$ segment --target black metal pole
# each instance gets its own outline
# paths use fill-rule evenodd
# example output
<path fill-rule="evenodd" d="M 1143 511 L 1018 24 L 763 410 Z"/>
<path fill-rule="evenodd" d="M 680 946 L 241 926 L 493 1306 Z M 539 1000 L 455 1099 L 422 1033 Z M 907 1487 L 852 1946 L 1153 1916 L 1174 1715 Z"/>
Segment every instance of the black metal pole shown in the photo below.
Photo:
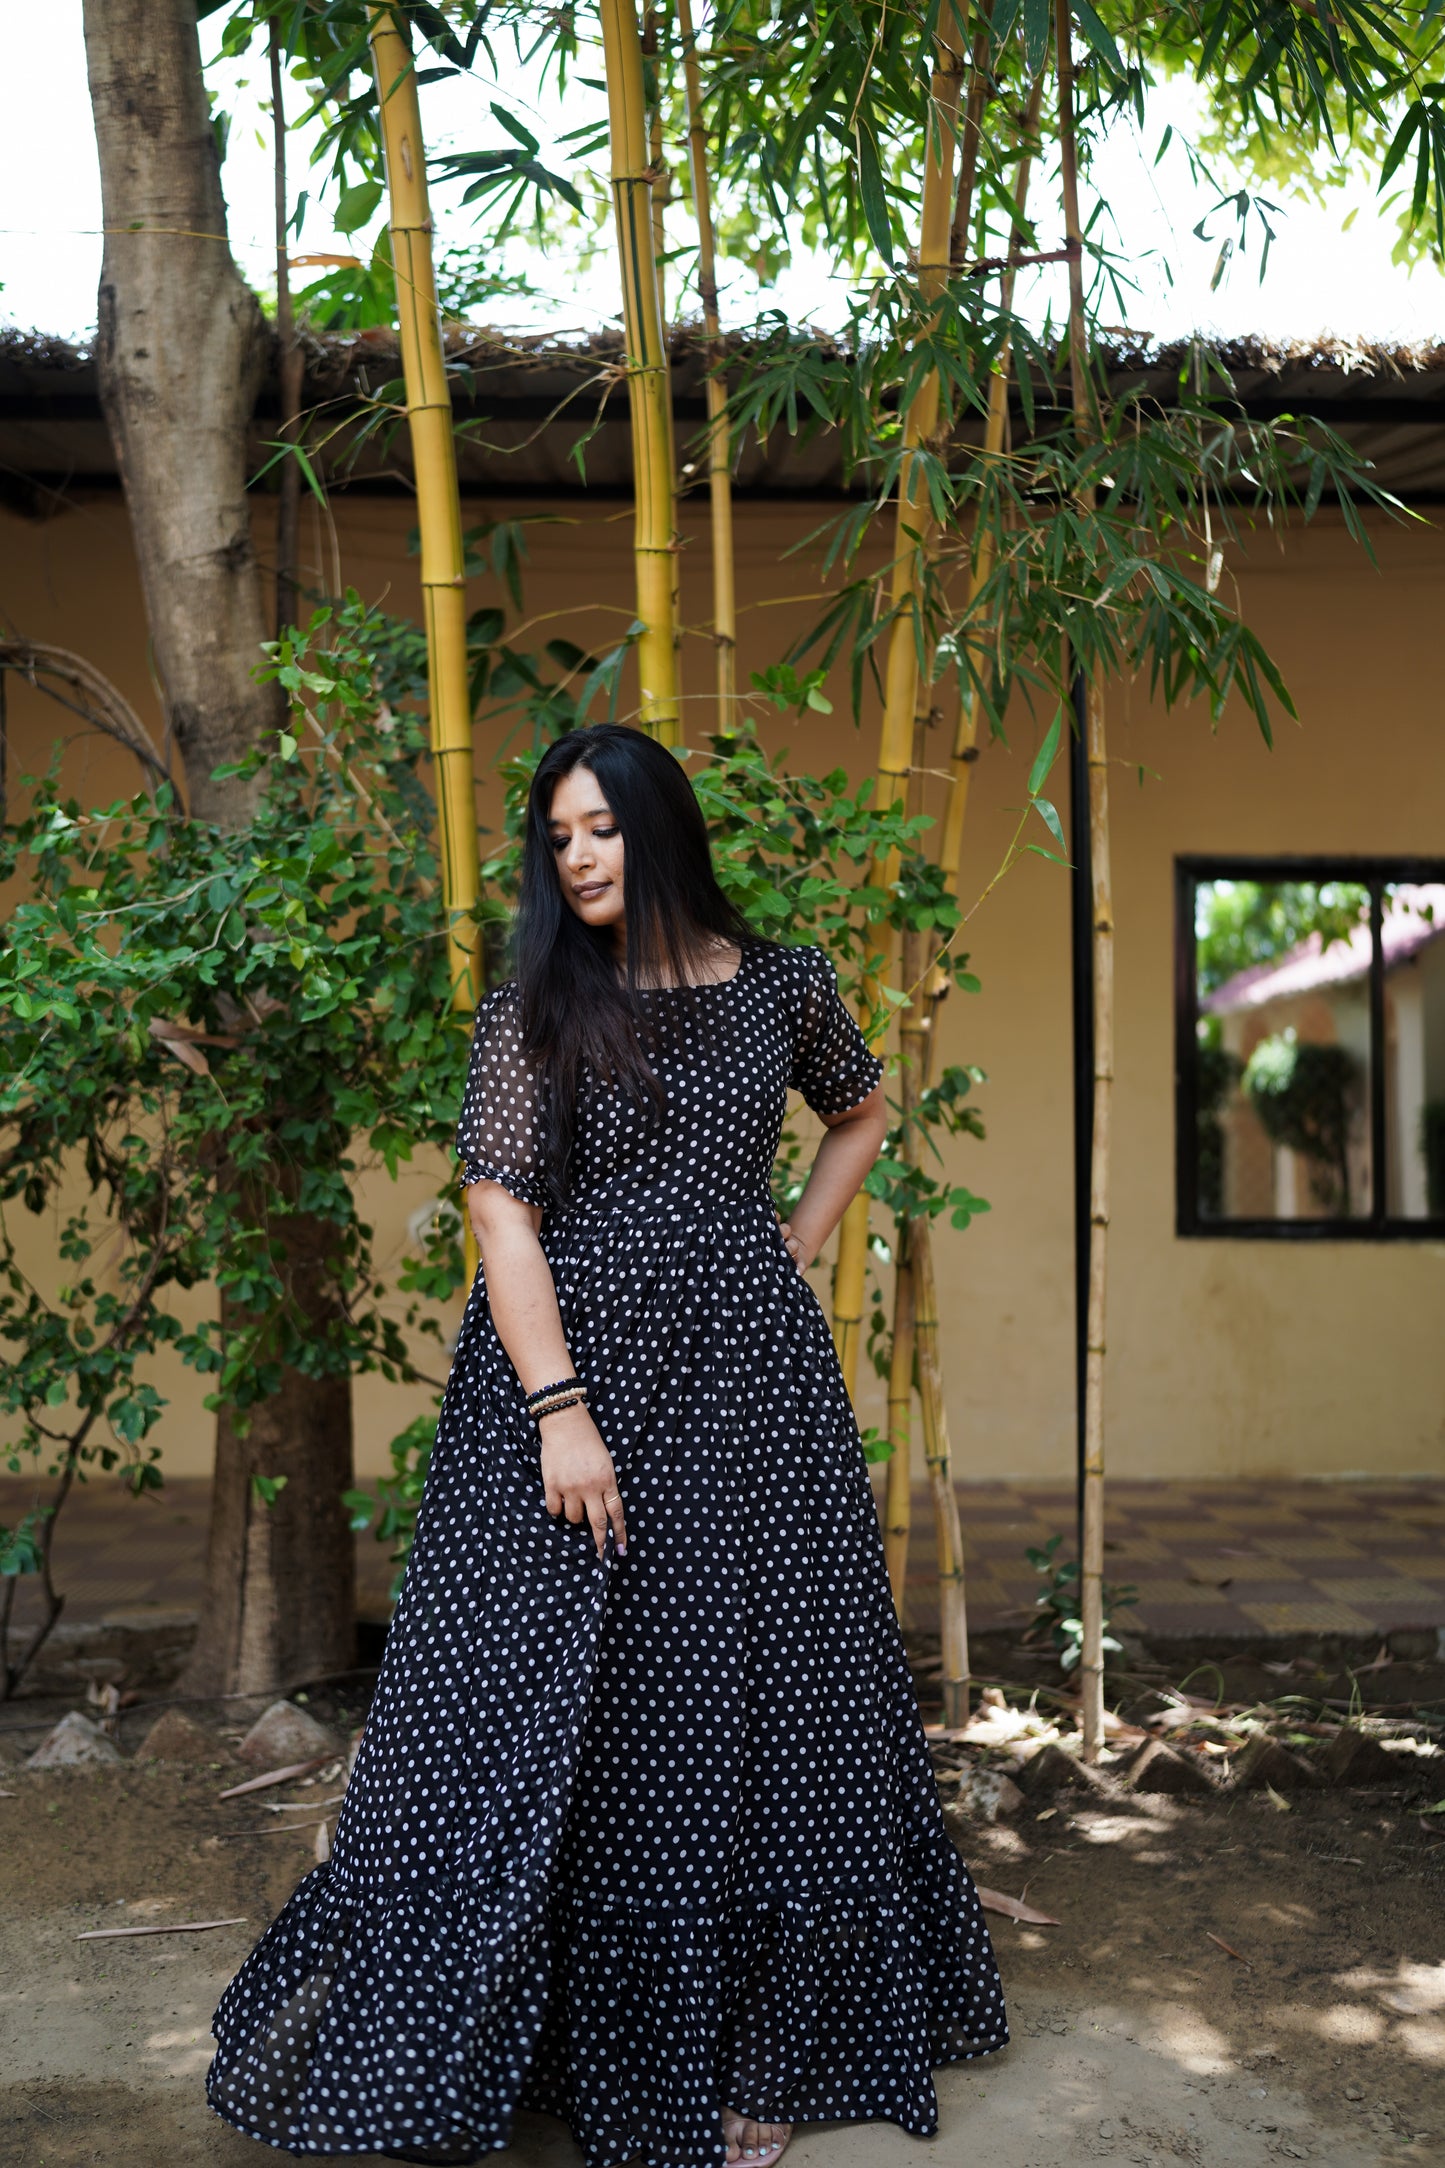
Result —
<path fill-rule="evenodd" d="M 1093 983 L 1092 892 L 1087 751 L 1087 690 L 1082 673 L 1075 673 L 1071 686 L 1072 721 L 1070 765 L 1071 944 L 1075 1296 L 1076 1486 L 1076 1541 L 1081 1573 L 1083 1552 L 1083 1502 L 1088 1348 L 1088 1308 L 1091 1230 L 1091 1167 L 1094 1109 L 1095 1021 Z"/>
<path fill-rule="evenodd" d="M 1383 1227 L 1388 1211 L 1388 1184 L 1385 1044 L 1386 1031 L 1383 938 L 1383 883 L 1375 877 L 1369 883 L 1371 957 L 1368 982 L 1369 1030 L 1368 1112 L 1370 1145 L 1370 1186 L 1369 1217 L 1377 1229 Z"/>

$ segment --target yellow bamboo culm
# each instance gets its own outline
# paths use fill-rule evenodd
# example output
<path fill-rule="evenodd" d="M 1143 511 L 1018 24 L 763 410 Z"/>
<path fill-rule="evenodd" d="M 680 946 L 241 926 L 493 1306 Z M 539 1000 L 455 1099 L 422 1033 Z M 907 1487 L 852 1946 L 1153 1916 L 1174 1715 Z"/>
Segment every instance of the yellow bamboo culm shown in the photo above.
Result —
<path fill-rule="evenodd" d="M 976 703 L 960 695 L 951 748 L 949 779 L 939 839 L 939 861 L 948 895 L 957 896 L 972 768 L 978 757 Z M 1000 291 L 1000 314 L 1007 316 L 1012 307 L 1019 259 L 1023 249 L 1027 206 L 1042 97 L 1043 71 L 1032 84 L 1021 127 L 1021 144 L 1013 194 L 1014 219 Z M 1008 342 L 1003 343 L 991 377 L 982 451 L 985 468 L 1003 455 L 1007 431 L 1011 354 Z M 993 572 L 995 547 L 994 531 L 989 527 L 979 538 L 969 580 L 969 601 L 983 590 Z M 934 1007 L 948 989 L 948 974 L 940 964 L 932 976 L 929 992 Z"/>
<path fill-rule="evenodd" d="M 914 1222 L 910 1238 L 914 1286 L 916 1349 L 924 1451 L 934 1506 L 941 1630 L 943 1722 L 951 1729 L 967 1722 L 970 1679 L 966 1610 L 965 1571 L 959 1510 L 953 1481 L 943 1379 L 930 1221 L 924 1218 Z"/>
<path fill-rule="evenodd" d="M 636 616 L 642 628 L 636 642 L 640 723 L 664 744 L 677 745 L 681 739 L 676 648 L 674 486 L 670 377 L 658 282 L 644 74 L 635 0 L 601 0 L 600 9 L 609 114 L 613 205 L 621 280 L 633 454 Z"/>
<path fill-rule="evenodd" d="M 463 541 L 451 403 L 436 296 L 425 156 L 411 47 L 397 10 L 379 5 L 370 11 L 369 25 L 384 150 L 401 351 L 415 479 L 420 543 L 420 575 L 427 642 L 431 748 L 435 771 L 444 903 L 450 933 L 452 1006 L 470 1012 L 481 992 L 478 922 L 479 870 Z"/>
<path fill-rule="evenodd" d="M 736 654 L 736 598 L 730 448 L 726 388 L 719 373 L 723 355 L 716 270 L 716 249 L 698 56 L 690 0 L 677 0 L 679 32 L 682 46 L 691 176 L 699 242 L 698 287 L 703 309 L 709 371 L 706 383 L 713 620 L 716 669 L 717 732 L 729 736 L 737 729 Z"/>
<path fill-rule="evenodd" d="M 942 393 L 936 371 L 930 371 L 913 397 L 906 416 L 896 512 L 890 596 L 893 619 L 888 644 L 875 802 L 881 808 L 893 808 L 906 792 L 911 762 L 919 679 L 917 603 L 932 539 L 925 456 L 938 434 Z M 919 258 L 919 289 L 926 299 L 942 293 L 950 268 L 955 137 L 963 71 L 961 19 L 957 7 L 945 7 L 936 42 L 930 92 L 929 139 L 924 177 Z M 840 1224 L 834 1282 L 832 1328 L 836 1351 L 850 1395 L 855 1391 L 866 1280 L 869 1218 L 868 1192 L 860 1190 Z M 863 1028 L 876 1040 L 887 1027 L 880 990 L 892 960 L 893 942 L 885 935 L 870 953 L 861 1006 Z M 890 849 L 869 868 L 870 885 L 889 887 L 898 875 L 898 854 Z"/>
<path fill-rule="evenodd" d="M 369 29 L 386 171 L 399 330 L 420 533 L 420 572 L 428 661 L 429 733 L 434 768 L 444 906 L 450 942 L 451 1006 L 469 1015 L 480 998 L 482 979 L 477 907 L 480 887 L 463 539 L 451 404 L 437 304 L 424 146 L 412 53 L 403 18 L 388 5 L 370 10 Z M 464 1226 L 465 1267 L 468 1284 L 475 1278 L 479 1260 L 474 1234 Z"/>
<path fill-rule="evenodd" d="M 1110 1126 L 1114 1055 L 1114 931 L 1111 887 L 1106 716 L 1102 690 L 1092 669 L 1085 680 L 1084 725 L 1089 792 L 1094 1040 L 1094 1104 L 1090 1167 L 1090 1226 L 1087 1306 L 1081 1581 L 1081 1724 L 1085 1759 L 1097 1760 L 1104 1737 L 1103 1576 L 1105 1443 L 1103 1388 L 1107 1339 L 1107 1257 L 1110 1196 Z M 1069 350 L 1074 430 L 1077 442 L 1084 447 L 1097 435 L 1088 369 L 1070 8 L 1067 0 L 1055 0 L 1056 65 L 1062 206 L 1069 258 Z M 1092 489 L 1078 499 L 1084 510 L 1093 509 Z"/>
<path fill-rule="evenodd" d="M 916 1362 L 915 1284 L 912 1263 L 912 1222 L 901 1216 L 896 1224 L 892 1332 L 888 1402 L 888 1438 L 891 1451 L 887 1462 L 884 1507 L 885 1556 L 896 1613 L 903 1618 L 912 1517 L 912 1402 Z M 922 1002 L 915 996 L 900 1016 L 899 1105 L 906 1125 L 915 1108 L 927 1060 L 926 1041 L 929 1024 Z M 920 974 L 926 954 L 922 934 L 911 931 L 904 935 L 902 951 L 904 985 L 912 988 Z M 912 1165 L 917 1141 L 905 1125 L 905 1159 Z M 919 796 L 916 775 L 909 799 Z"/>
<path fill-rule="evenodd" d="M 883 1520 L 886 1563 L 895 1612 L 903 1620 L 912 1513 L 912 1409 L 916 1343 L 914 1293 L 909 1222 L 900 1222 L 895 1248 L 895 1282 L 888 1394 L 888 1439 L 890 1453 L 887 1461 Z"/>
<path fill-rule="evenodd" d="M 658 35 L 656 10 L 648 9 L 644 21 L 642 44 L 644 59 L 651 62 L 653 86 L 648 135 L 651 188 L 653 249 L 658 291 L 658 310 L 663 332 L 664 352 L 669 354 L 667 325 L 665 212 L 671 197 L 671 174 L 666 162 L 663 130 L 662 51 Z M 682 704 L 681 549 L 674 545 L 671 556 L 671 601 L 675 651 L 676 695 L 680 715 Z M 675 545 L 680 532 L 675 418 L 670 393 L 667 404 L 668 432 L 667 470 L 672 478 L 671 529 Z"/>

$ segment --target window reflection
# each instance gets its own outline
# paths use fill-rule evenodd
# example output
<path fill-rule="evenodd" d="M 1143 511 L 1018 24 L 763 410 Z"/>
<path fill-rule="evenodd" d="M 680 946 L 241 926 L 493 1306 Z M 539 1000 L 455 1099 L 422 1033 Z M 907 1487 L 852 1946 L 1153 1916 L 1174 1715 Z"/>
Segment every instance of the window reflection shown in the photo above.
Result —
<path fill-rule="evenodd" d="M 1371 1048 L 1369 892 L 1364 885 L 1344 882 L 1205 880 L 1195 888 L 1195 925 L 1198 1022 L 1196 1128 L 1198 1213 L 1201 1220 L 1339 1221 L 1365 1217 L 1373 1210 L 1369 1121 Z"/>
<path fill-rule="evenodd" d="M 1386 1209 L 1390 1215 L 1408 1219 L 1445 1217 L 1445 884 L 1393 884 L 1383 890 L 1382 938 L 1385 1003 L 1384 1063 L 1386 1107 Z"/>

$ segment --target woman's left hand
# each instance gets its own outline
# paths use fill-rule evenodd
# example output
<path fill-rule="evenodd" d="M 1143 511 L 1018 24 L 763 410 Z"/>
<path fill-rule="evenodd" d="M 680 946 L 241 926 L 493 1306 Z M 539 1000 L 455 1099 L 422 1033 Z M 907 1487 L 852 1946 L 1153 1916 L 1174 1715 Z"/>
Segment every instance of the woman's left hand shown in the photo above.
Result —
<path fill-rule="evenodd" d="M 779 1229 L 787 1249 L 800 1273 L 805 1272 L 810 1262 L 802 1241 L 794 1234 L 790 1223 L 782 1220 L 779 1224 Z"/>

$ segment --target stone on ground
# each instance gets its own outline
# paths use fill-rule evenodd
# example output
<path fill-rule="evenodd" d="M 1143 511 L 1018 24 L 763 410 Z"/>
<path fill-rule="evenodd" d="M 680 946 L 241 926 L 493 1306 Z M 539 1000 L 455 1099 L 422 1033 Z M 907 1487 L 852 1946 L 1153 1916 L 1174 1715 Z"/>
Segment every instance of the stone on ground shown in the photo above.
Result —
<path fill-rule="evenodd" d="M 212 1764 L 227 1757 L 227 1751 L 211 1733 L 180 1709 L 172 1708 L 163 1712 L 148 1730 L 136 1751 L 137 1759 L 153 1759 L 177 1763 Z"/>
<path fill-rule="evenodd" d="M 1343 1729 L 1330 1744 L 1323 1758 L 1325 1771 L 1334 1783 L 1349 1786 L 1397 1785 L 1410 1764 L 1391 1754 L 1375 1736 L 1353 1729 Z"/>
<path fill-rule="evenodd" d="M 1259 1734 L 1249 1743 L 1233 1764 L 1233 1778 L 1240 1788 L 1262 1789 L 1267 1786 L 1277 1792 L 1296 1791 L 1319 1786 L 1323 1780 L 1319 1772 L 1301 1757 L 1275 1740 Z"/>
<path fill-rule="evenodd" d="M 1152 1739 L 1141 1747 L 1126 1766 L 1125 1779 L 1130 1789 L 1137 1792 L 1179 1796 L 1213 1792 L 1216 1787 L 1209 1773 L 1199 1759 L 1160 1739 Z"/>
<path fill-rule="evenodd" d="M 72 1711 L 59 1721 L 25 1763 L 27 1769 L 98 1766 L 120 1763 L 122 1757 L 111 1739 L 94 1723 L 78 1712 Z"/>
<path fill-rule="evenodd" d="M 265 1770 L 341 1752 L 336 1739 L 308 1713 L 289 1701 L 279 1699 L 266 1709 L 242 1739 L 237 1750 L 243 1760 Z"/>
<path fill-rule="evenodd" d="M 1096 1770 L 1076 1759 L 1056 1743 L 1050 1742 L 1025 1763 L 1018 1780 L 1020 1788 L 1030 1801 L 1050 1798 L 1064 1788 L 1096 1793 L 1103 1788 L 1103 1781 Z"/>
<path fill-rule="evenodd" d="M 957 1787 L 946 1802 L 946 1818 L 956 1816 L 961 1820 L 991 1824 L 1017 1813 L 1024 1804 L 1024 1796 L 1016 1783 L 1004 1772 L 983 1767 L 966 1766 L 957 1772 Z"/>

